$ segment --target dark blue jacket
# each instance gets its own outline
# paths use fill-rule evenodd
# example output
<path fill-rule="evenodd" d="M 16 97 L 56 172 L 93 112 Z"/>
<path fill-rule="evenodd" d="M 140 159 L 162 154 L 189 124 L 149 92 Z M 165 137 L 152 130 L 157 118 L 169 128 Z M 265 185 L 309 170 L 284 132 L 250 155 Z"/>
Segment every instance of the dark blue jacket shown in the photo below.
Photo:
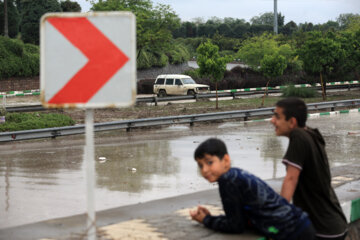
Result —
<path fill-rule="evenodd" d="M 206 216 L 203 222 L 205 226 L 214 230 L 225 232 L 241 233 L 247 225 L 248 221 L 258 230 L 263 234 L 274 239 L 291 239 L 296 238 L 305 227 L 310 224 L 307 214 L 300 209 L 291 204 L 277 193 L 263 181 L 257 177 L 243 170 L 235 168 L 232 168 L 218 179 L 219 189 L 225 215 L 217 216 Z"/>

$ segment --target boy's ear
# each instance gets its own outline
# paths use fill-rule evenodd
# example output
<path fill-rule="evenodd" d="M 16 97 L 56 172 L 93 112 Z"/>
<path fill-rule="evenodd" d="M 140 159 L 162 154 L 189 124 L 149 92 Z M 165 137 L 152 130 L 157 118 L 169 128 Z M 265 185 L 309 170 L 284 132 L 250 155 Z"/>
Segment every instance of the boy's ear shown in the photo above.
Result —
<path fill-rule="evenodd" d="M 229 154 L 225 154 L 223 158 L 223 160 L 227 167 L 230 167 L 231 166 L 231 162 Z"/>
<path fill-rule="evenodd" d="M 291 117 L 289 120 L 290 124 L 290 126 L 292 129 L 298 127 L 297 119 L 295 117 Z"/>

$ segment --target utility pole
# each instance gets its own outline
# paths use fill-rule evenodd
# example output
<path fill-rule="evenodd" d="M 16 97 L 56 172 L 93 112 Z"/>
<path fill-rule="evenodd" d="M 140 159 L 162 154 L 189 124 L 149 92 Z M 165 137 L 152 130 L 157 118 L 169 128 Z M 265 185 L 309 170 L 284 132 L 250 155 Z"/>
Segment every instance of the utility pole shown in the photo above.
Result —
<path fill-rule="evenodd" d="M 277 0 L 274 0 L 274 33 L 277 34 L 278 34 L 278 21 L 277 6 Z"/>

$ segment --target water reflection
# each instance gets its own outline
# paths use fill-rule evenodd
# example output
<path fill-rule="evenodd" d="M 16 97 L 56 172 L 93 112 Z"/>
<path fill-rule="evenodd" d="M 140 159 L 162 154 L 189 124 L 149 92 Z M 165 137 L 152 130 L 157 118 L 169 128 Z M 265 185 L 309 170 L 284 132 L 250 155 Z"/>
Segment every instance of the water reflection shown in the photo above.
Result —
<path fill-rule="evenodd" d="M 138 144 L 133 144 L 125 146 L 98 146 L 96 149 L 96 155 L 106 157 L 107 161 L 104 163 L 97 162 L 96 165 L 97 183 L 98 187 L 105 187 L 112 191 L 139 192 L 145 190 L 151 189 L 152 185 L 150 178 L 154 175 L 164 176 L 176 173 L 179 167 L 179 159 L 170 156 L 172 156 L 168 141 L 154 141 L 150 142 Z M 135 168 L 136 172 L 131 170 Z"/>
<path fill-rule="evenodd" d="M 271 161 L 273 164 L 273 171 L 272 178 L 276 178 L 277 176 L 277 166 L 279 162 L 281 162 L 283 155 L 284 149 L 283 151 L 283 146 L 280 140 L 280 138 L 273 135 L 274 136 L 269 136 L 261 139 L 261 152 L 260 156 L 265 160 L 263 161 Z"/>

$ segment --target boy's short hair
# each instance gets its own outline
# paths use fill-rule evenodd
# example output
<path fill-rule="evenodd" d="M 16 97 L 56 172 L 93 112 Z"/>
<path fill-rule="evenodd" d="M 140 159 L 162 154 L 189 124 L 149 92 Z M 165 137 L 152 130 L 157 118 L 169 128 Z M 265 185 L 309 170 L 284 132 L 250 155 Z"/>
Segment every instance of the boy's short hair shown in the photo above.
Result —
<path fill-rule="evenodd" d="M 295 117 L 297 121 L 298 126 L 301 127 L 305 127 L 306 122 L 307 118 L 307 107 L 303 100 L 293 97 L 289 97 L 291 98 L 286 98 L 281 100 L 276 103 L 276 106 L 279 107 L 283 108 L 283 113 L 285 116 L 286 120 L 288 120 L 292 117 Z"/>
<path fill-rule="evenodd" d="M 195 160 L 204 158 L 205 154 L 208 154 L 212 156 L 217 156 L 220 160 L 225 156 L 223 155 L 228 154 L 227 149 L 225 144 L 222 140 L 215 138 L 209 138 L 200 144 L 196 149 L 194 153 L 194 158 Z"/>

